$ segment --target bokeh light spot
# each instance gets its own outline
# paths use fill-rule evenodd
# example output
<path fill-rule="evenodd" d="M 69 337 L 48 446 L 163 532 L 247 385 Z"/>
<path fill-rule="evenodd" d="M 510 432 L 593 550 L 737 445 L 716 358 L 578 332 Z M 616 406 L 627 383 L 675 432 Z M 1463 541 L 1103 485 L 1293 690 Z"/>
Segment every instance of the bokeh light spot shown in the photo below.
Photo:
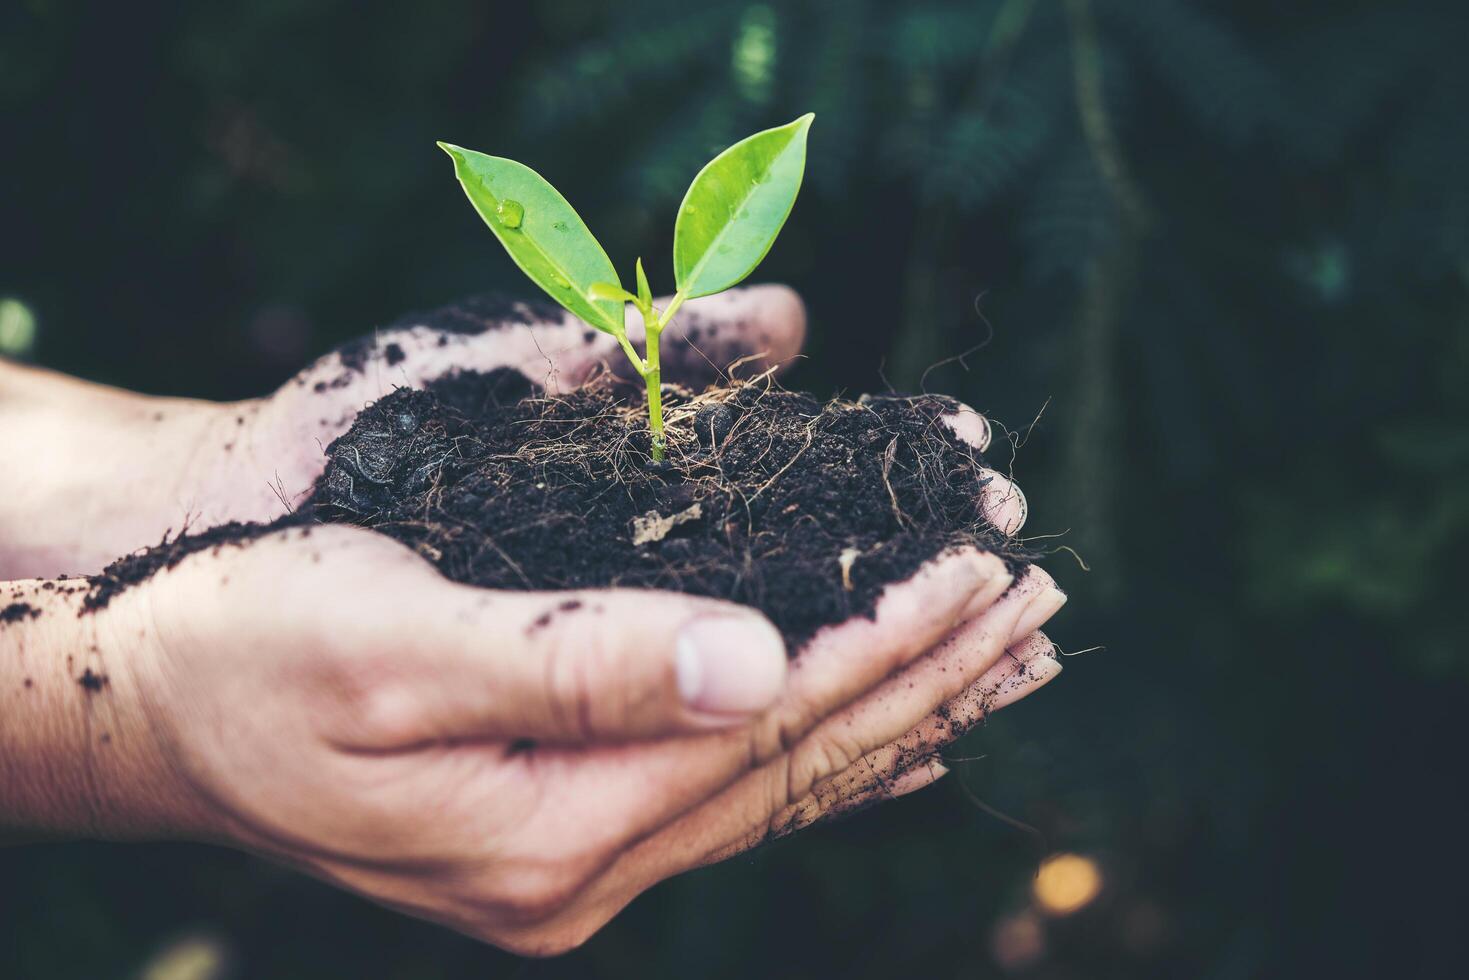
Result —
<path fill-rule="evenodd" d="M 181 937 L 160 949 L 138 972 L 142 980 L 216 980 L 227 973 L 229 957 L 223 944 L 215 936 L 194 934 Z"/>
<path fill-rule="evenodd" d="M 36 318 L 29 306 L 14 297 L 0 297 L 0 354 L 11 356 L 20 356 L 29 352 L 34 345 L 36 333 Z"/>
<path fill-rule="evenodd" d="M 1103 880 L 1099 866 L 1091 859 L 1080 855 L 1063 853 L 1051 856 L 1043 862 L 1033 884 L 1033 895 L 1040 909 L 1050 915 L 1063 916 L 1077 912 L 1092 902 L 1101 891 Z"/>

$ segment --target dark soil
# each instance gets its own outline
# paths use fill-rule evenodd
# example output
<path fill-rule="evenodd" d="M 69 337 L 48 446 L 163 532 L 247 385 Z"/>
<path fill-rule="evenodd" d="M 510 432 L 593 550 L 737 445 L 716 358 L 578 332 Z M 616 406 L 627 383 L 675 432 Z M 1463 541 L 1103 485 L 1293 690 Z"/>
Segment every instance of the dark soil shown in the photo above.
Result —
<path fill-rule="evenodd" d="M 13 602 L 0 609 L 0 624 L 7 624 L 22 621 L 29 618 L 36 618 L 39 614 L 39 610 L 25 602 Z"/>
<path fill-rule="evenodd" d="M 660 467 L 649 460 L 646 419 L 610 386 L 593 386 L 559 399 L 529 398 L 525 380 L 513 372 L 453 375 L 425 391 L 401 390 L 363 411 L 350 431 L 327 448 L 330 460 L 312 502 L 315 518 L 370 527 L 413 547 L 453 580 L 492 588 L 547 589 L 605 586 L 651 587 L 730 599 L 763 609 L 795 648 L 821 627 L 872 611 L 884 585 L 907 578 L 925 561 L 952 545 L 973 542 L 1019 565 L 1028 556 L 986 521 L 979 507 L 982 458 L 937 420 L 954 403 L 938 397 L 869 399 L 865 404 L 830 402 L 756 382 L 695 397 L 670 387 L 664 396 L 670 460 Z"/>
<path fill-rule="evenodd" d="M 91 668 L 86 668 L 82 676 L 76 679 L 78 684 L 89 693 L 95 693 L 101 691 L 110 681 L 106 674 L 95 673 Z"/>
<path fill-rule="evenodd" d="M 610 586 L 662 588 L 738 601 L 764 610 L 795 649 L 823 626 L 872 612 L 881 591 L 948 547 L 969 543 L 999 554 L 1017 570 L 1031 555 L 988 523 L 979 506 L 984 460 L 938 420 L 955 403 L 936 396 L 826 402 L 760 381 L 697 395 L 665 386 L 668 461 L 653 464 L 640 395 L 602 383 L 556 399 L 538 397 L 514 371 L 454 374 L 422 390 L 399 390 L 361 412 L 350 430 L 328 447 L 329 462 L 308 504 L 275 526 L 229 525 L 177 538 L 121 560 L 93 579 L 87 609 L 99 608 L 124 588 L 196 552 L 248 539 L 285 523 L 335 522 L 372 528 L 414 548 L 452 580 L 497 589 L 553 589 Z"/>

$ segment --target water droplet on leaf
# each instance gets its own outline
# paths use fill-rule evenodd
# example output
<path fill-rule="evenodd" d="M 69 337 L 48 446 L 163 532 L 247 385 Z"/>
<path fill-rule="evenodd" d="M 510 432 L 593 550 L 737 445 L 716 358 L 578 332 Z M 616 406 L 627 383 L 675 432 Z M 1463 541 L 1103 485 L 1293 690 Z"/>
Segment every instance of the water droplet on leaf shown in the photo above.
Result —
<path fill-rule="evenodd" d="M 567 231 L 567 224 L 563 221 L 558 221 L 553 223 L 553 228 L 558 231 L 564 232 Z"/>
<path fill-rule="evenodd" d="M 520 203 L 510 199 L 503 199 L 496 208 L 496 214 L 501 224 L 510 229 L 516 229 L 521 226 L 524 216 L 524 208 Z"/>

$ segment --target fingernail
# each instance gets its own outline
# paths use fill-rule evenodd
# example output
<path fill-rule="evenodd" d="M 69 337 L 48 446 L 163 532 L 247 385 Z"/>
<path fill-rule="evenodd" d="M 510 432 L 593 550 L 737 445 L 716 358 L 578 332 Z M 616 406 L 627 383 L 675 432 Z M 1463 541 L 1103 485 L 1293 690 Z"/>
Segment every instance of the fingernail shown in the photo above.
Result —
<path fill-rule="evenodd" d="M 966 405 L 961 405 L 957 411 L 941 417 L 941 421 L 960 439 L 982 452 L 989 448 L 992 436 L 990 425 L 985 417 Z"/>
<path fill-rule="evenodd" d="M 914 792 L 937 781 L 949 773 L 949 769 L 941 763 L 932 762 L 918 765 L 889 781 L 887 788 L 891 796 L 895 798 Z"/>
<path fill-rule="evenodd" d="M 1022 491 L 1015 482 L 994 470 L 987 469 L 980 472 L 991 481 L 981 492 L 984 514 L 994 526 L 1007 535 L 1017 534 L 1024 525 L 1028 516 L 1028 503 Z"/>
<path fill-rule="evenodd" d="M 690 621 L 679 630 L 675 645 L 677 684 L 682 701 L 693 710 L 715 714 L 745 716 L 761 711 L 772 704 L 784 688 L 787 666 L 786 650 L 781 636 L 767 620 L 751 616 L 703 616 Z"/>

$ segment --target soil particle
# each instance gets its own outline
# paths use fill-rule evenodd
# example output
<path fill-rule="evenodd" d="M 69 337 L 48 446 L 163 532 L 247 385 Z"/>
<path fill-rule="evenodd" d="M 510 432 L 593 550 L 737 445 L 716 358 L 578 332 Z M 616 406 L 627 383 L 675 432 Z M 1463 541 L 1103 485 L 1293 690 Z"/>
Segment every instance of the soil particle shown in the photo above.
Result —
<path fill-rule="evenodd" d="M 696 413 L 694 419 L 695 436 L 703 446 L 714 446 L 728 434 L 736 419 L 735 413 L 729 406 L 718 403 L 712 403 L 701 407 Z"/>
<path fill-rule="evenodd" d="M 90 694 L 97 693 L 110 683 L 107 674 L 97 673 L 90 668 L 86 668 L 82 676 L 77 679 L 78 684 Z"/>
<path fill-rule="evenodd" d="M 396 343 L 388 343 L 384 349 L 384 357 L 388 366 L 395 366 L 406 359 L 406 355 L 402 347 Z"/>
<path fill-rule="evenodd" d="M 335 351 L 338 355 L 342 366 L 348 375 L 361 372 L 376 347 L 375 338 L 371 335 L 364 335 L 355 338 L 339 346 Z"/>
<path fill-rule="evenodd" d="M 0 624 L 6 624 L 37 618 L 40 614 L 40 610 L 24 602 L 17 601 L 11 603 L 0 609 Z"/>
<path fill-rule="evenodd" d="M 312 387 L 314 392 L 319 394 L 328 391 L 347 387 L 352 381 L 354 371 L 360 370 L 360 365 L 342 373 L 330 380 L 321 380 L 314 383 Z"/>

